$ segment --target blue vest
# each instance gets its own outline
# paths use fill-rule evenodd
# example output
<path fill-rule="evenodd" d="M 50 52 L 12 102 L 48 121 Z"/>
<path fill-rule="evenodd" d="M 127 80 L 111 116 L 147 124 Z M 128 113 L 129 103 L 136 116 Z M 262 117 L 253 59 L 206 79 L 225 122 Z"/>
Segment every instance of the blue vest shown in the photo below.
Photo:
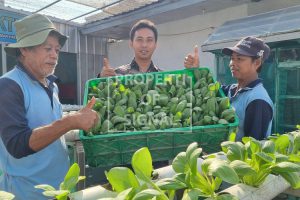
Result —
<path fill-rule="evenodd" d="M 235 94 L 231 94 L 231 89 L 229 89 L 228 96 L 230 98 L 231 104 L 235 110 L 239 120 L 238 132 L 236 138 L 237 141 L 241 141 L 245 134 L 244 133 L 244 124 L 246 109 L 249 104 L 250 103 L 255 100 L 260 99 L 266 101 L 271 107 L 274 113 L 274 108 L 273 103 L 264 87 L 262 83 L 258 83 L 254 88 L 243 88 L 248 91 L 242 92 L 238 92 L 237 96 L 232 96 Z M 271 133 L 272 123 L 272 119 L 268 125 L 268 129 L 266 134 L 265 135 L 266 137 L 270 135 Z M 236 84 L 231 85 L 235 87 L 236 87 Z"/>
<path fill-rule="evenodd" d="M 69 160 L 64 137 L 60 138 L 45 148 L 35 153 L 19 159 L 12 157 L 7 151 L 1 139 L 0 142 L 0 168 L 3 172 L 3 174 L 0 178 L 0 188 L 4 188 L 4 190 L 12 193 L 16 196 L 15 200 L 34 200 L 49 199 L 42 195 L 42 190 L 33 188 L 35 185 L 42 184 L 48 184 L 58 189 L 69 167 Z M 51 102 L 44 88 L 40 85 L 38 81 L 32 79 L 23 71 L 17 67 L 3 76 L 16 82 L 20 87 L 24 96 L 24 102 L 26 113 L 26 117 L 28 121 L 28 126 L 32 129 L 49 124 L 62 117 L 62 108 L 58 98 L 58 90 L 56 85 L 53 92 L 53 109 L 51 106 Z"/>

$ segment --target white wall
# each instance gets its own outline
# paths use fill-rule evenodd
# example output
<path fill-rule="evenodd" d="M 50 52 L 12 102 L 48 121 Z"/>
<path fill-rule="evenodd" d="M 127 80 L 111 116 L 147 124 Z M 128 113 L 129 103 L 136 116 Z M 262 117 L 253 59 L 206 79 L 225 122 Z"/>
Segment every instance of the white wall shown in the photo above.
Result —
<path fill-rule="evenodd" d="M 177 69 L 183 68 L 183 64 L 184 58 L 188 53 L 193 53 L 194 45 L 198 45 L 200 50 L 203 43 L 215 29 L 214 27 L 217 27 L 223 23 L 228 20 L 239 18 L 246 13 L 247 6 L 240 6 L 222 10 L 217 12 L 199 15 L 181 20 L 164 24 L 158 25 L 159 33 L 159 48 L 155 51 L 154 59 L 159 66 L 166 70 Z M 209 53 L 200 52 L 200 66 L 206 66 L 211 67 L 214 72 L 214 58 L 213 54 Z"/>
<path fill-rule="evenodd" d="M 193 51 L 194 45 L 198 45 L 200 50 L 201 45 L 215 29 L 210 27 L 216 27 L 224 23 L 225 21 L 242 17 L 246 15 L 247 11 L 247 5 L 241 5 L 243 6 L 234 7 L 211 13 L 203 14 L 177 21 L 157 25 L 159 35 L 158 38 L 158 45 L 153 57 L 153 62 L 163 70 L 183 69 L 183 61 L 185 56 Z M 133 53 L 129 46 L 129 40 L 125 40 L 123 41 L 109 44 L 108 51 L 108 55 L 111 66 L 115 67 L 124 64 L 129 63 L 133 57 Z M 211 70 L 214 71 L 214 58 L 213 54 L 200 52 L 200 65 L 211 67 Z"/>
<path fill-rule="evenodd" d="M 200 47 L 203 43 L 215 29 L 226 21 L 241 18 L 246 16 L 291 6 L 299 4 L 300 0 L 265 0 L 258 3 L 251 3 L 225 9 L 214 12 L 206 13 L 199 11 L 199 15 L 192 17 L 167 23 L 157 25 L 159 35 L 158 40 L 158 46 L 153 57 L 153 61 L 156 65 L 165 70 L 183 69 L 183 60 L 185 56 L 193 51 L 193 47 L 197 44 Z M 111 66 L 117 66 L 128 63 L 133 59 L 133 53 L 129 46 L 129 40 L 120 42 L 110 44 L 108 48 L 108 56 L 110 60 Z M 214 54 L 210 53 L 200 52 L 200 65 L 210 67 L 213 73 L 215 72 Z M 216 28 L 209 28 L 214 27 Z"/>

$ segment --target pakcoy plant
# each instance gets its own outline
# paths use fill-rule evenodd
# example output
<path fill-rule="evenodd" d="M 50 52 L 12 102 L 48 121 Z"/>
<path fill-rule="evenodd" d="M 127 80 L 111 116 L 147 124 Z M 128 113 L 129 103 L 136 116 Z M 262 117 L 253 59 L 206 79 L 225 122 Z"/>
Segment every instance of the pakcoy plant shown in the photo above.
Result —
<path fill-rule="evenodd" d="M 14 195 L 8 192 L 2 191 L 0 191 L 0 199 L 3 200 L 12 200 L 16 197 Z"/>
<path fill-rule="evenodd" d="M 288 132 L 284 134 L 275 134 L 267 138 L 275 143 L 275 151 L 288 157 L 285 158 L 291 162 L 300 163 L 300 125 L 297 125 L 296 128 L 299 129 L 291 132 Z"/>
<path fill-rule="evenodd" d="M 267 140 L 263 142 L 250 137 L 244 137 L 241 142 L 228 141 L 221 143 L 222 149 L 225 153 L 227 158 L 230 162 L 230 166 L 235 170 L 239 177 L 240 182 L 251 186 L 258 187 L 264 182 L 268 175 L 273 174 L 282 176 L 294 189 L 300 189 L 300 180 L 299 175 L 300 167 L 299 165 L 289 161 L 287 156 L 280 153 L 276 152 L 275 142 L 271 140 Z M 276 145 L 279 146 L 282 144 L 279 141 Z"/>
<path fill-rule="evenodd" d="M 196 199 L 202 197 L 221 200 L 222 199 L 237 199 L 236 197 L 230 194 L 217 194 L 216 192 L 219 188 L 223 180 L 229 183 L 234 184 L 238 183 L 239 181 L 238 175 L 236 173 L 229 165 L 226 160 L 222 160 L 217 158 L 209 158 L 205 160 L 201 163 L 201 172 L 198 171 L 197 162 L 198 158 L 202 151 L 202 149 L 198 147 L 198 143 L 192 143 L 187 148 L 186 152 L 182 152 L 177 155 L 173 161 L 172 166 L 176 174 L 171 178 L 167 178 L 159 180 L 156 184 L 163 190 L 169 191 L 176 189 L 182 189 L 184 190 L 182 198 L 183 200 Z"/>
<path fill-rule="evenodd" d="M 43 195 L 46 196 L 55 198 L 58 200 L 67 200 L 69 195 L 78 182 L 85 179 L 85 176 L 80 176 L 80 169 L 77 163 L 74 163 L 69 169 L 67 173 L 64 178 L 64 180 L 60 185 L 59 189 L 57 191 L 53 186 L 45 184 L 37 185 L 36 184 L 35 188 L 44 190 Z"/>
<path fill-rule="evenodd" d="M 102 198 L 107 200 L 111 199 L 128 200 L 137 200 L 150 199 L 165 200 L 172 199 L 172 196 L 174 196 L 174 192 L 167 193 L 159 188 L 152 179 L 152 174 L 153 170 L 152 163 L 152 158 L 150 153 L 147 147 L 145 147 L 140 149 L 135 152 L 132 158 L 132 165 L 133 171 L 126 167 L 115 167 L 105 172 L 105 174 L 110 184 L 113 189 L 113 192 L 107 194 L 105 198 Z"/>

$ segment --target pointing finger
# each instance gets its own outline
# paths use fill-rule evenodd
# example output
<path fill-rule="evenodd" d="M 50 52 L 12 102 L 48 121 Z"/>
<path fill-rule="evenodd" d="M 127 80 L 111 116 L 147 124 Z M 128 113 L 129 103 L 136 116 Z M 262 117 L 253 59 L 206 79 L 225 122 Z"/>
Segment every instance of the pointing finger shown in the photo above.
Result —
<path fill-rule="evenodd" d="M 193 67 L 199 67 L 199 50 L 197 45 L 195 45 L 194 50 L 194 60 Z"/>
<path fill-rule="evenodd" d="M 86 106 L 87 108 L 92 109 L 96 101 L 96 98 L 93 96 L 91 100 L 90 100 Z"/>
<path fill-rule="evenodd" d="M 109 60 L 107 58 L 103 58 L 103 68 L 110 68 L 109 64 Z"/>
<path fill-rule="evenodd" d="M 199 50 L 197 45 L 195 45 L 194 50 L 194 54 L 195 58 L 198 57 L 199 57 Z"/>

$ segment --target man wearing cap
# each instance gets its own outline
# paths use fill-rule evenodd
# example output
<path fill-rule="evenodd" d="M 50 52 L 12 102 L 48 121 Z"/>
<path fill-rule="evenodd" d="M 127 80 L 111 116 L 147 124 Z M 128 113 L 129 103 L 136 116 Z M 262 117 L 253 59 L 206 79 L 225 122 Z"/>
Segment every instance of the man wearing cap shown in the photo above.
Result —
<path fill-rule="evenodd" d="M 261 140 L 268 137 L 271 133 L 272 122 L 274 110 L 273 103 L 263 85 L 262 80 L 257 77 L 261 70 L 263 62 L 267 59 L 270 53 L 270 48 L 260 39 L 253 37 L 247 37 L 242 39 L 233 47 L 223 48 L 222 53 L 231 57 L 229 66 L 233 77 L 237 79 L 237 83 L 226 86 L 222 86 L 223 91 L 229 98 L 231 103 L 234 108 L 239 119 L 239 126 L 236 140 L 240 141 L 245 136 L 249 136 Z M 196 47 L 195 50 L 194 55 L 190 54 L 185 58 L 184 65 L 188 68 L 195 67 L 199 67 L 198 49 Z"/>
<path fill-rule="evenodd" d="M 45 16 L 38 14 L 34 14 L 15 22 L 17 42 L 9 45 L 5 47 L 6 53 L 17 58 L 17 63 L 14 69 L 4 74 L 0 79 L 0 153 L 0 170 L 4 173 L 0 178 L 0 189 L 14 194 L 16 200 L 34 200 L 47 199 L 42 195 L 42 191 L 33 187 L 39 184 L 48 184 L 58 189 L 69 167 L 69 162 L 68 155 L 63 135 L 70 130 L 75 129 L 89 130 L 98 120 L 98 116 L 96 112 L 91 109 L 95 101 L 94 97 L 85 108 L 73 114 L 62 117 L 62 108 L 58 98 L 58 90 L 57 86 L 54 82 L 55 78 L 53 74 L 57 63 L 60 50 L 66 41 L 67 37 L 58 32 L 51 21 Z"/>

